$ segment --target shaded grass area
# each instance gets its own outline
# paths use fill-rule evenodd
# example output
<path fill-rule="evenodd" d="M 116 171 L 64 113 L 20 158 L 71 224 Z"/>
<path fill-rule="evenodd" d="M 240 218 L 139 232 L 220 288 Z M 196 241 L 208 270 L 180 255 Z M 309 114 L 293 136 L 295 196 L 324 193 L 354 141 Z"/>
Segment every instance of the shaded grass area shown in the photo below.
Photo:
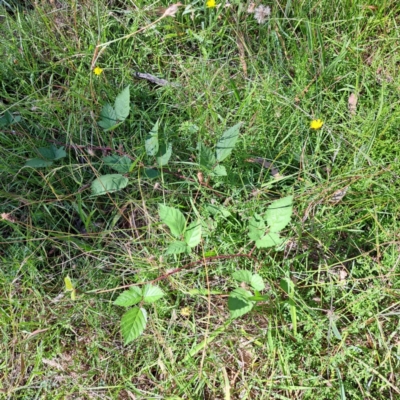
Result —
<path fill-rule="evenodd" d="M 111 44 L 95 63 L 105 70 L 97 77 L 91 71 L 96 45 L 135 31 L 157 19 L 156 4 L 108 1 L 84 2 L 40 2 L 29 10 L 1 11 L 0 112 L 10 111 L 21 116 L 20 123 L 0 128 L 1 267 L 0 284 L 1 373 L 0 388 L 5 398 L 60 398 L 305 399 L 386 399 L 399 397 L 399 225 L 398 40 L 399 6 L 394 2 L 364 4 L 358 1 L 283 2 L 271 4 L 272 14 L 267 24 L 259 26 L 244 4 L 234 3 L 230 8 L 206 9 L 202 3 L 192 3 L 193 12 L 166 19 L 129 39 Z M 127 188 L 109 196 L 92 197 L 87 186 L 98 174 L 110 173 L 101 157 L 118 149 L 148 167 L 153 163 L 144 150 L 144 138 L 159 118 L 162 134 L 173 144 L 173 158 L 160 179 L 150 181 L 135 171 Z M 123 346 L 119 326 L 122 310 L 112 304 L 123 285 L 145 282 L 196 261 L 195 266 L 158 282 L 167 295 L 149 310 L 149 324 L 144 334 L 131 345 Z M 243 256 L 203 263 L 205 256 L 250 253 L 252 245 L 247 237 L 247 222 L 254 212 L 262 213 L 271 201 L 289 194 L 295 195 L 295 211 L 284 249 L 253 251 L 257 263 Z M 206 228 L 202 244 L 189 256 L 174 257 L 164 255 L 172 236 L 158 219 L 158 203 L 180 208 L 187 216 L 201 215 Z M 198 183 L 197 141 L 212 147 L 224 130 L 243 120 L 240 140 L 226 166 L 229 176 L 210 180 L 211 191 Z M 259 272 L 268 283 L 269 300 L 247 315 L 228 325 L 227 293 L 235 287 L 231 274 L 241 268 Z M 131 112 L 125 123 L 112 133 L 102 131 L 97 124 L 102 104 L 113 99 L 129 83 L 131 91 Z M 22 168 L 26 160 L 51 143 L 66 147 L 67 158 L 48 169 Z M 293 320 L 278 281 L 287 276 L 295 283 L 297 334 L 293 333 Z M 283 179 L 275 180 L 267 171 L 245 160 L 251 157 L 265 157 L 279 167 Z M 159 87 L 133 77 L 136 71 L 149 73 L 179 85 Z M 75 303 L 63 294 L 63 278 L 69 273 L 79 291 Z M 209 204 L 222 204 L 231 215 L 210 215 Z M 358 95 L 356 114 L 348 113 L 348 98 L 352 92 Z M 312 118 L 323 118 L 324 129 L 312 132 L 308 126 Z M 332 195 L 347 187 L 347 193 L 339 202 L 332 202 Z"/>

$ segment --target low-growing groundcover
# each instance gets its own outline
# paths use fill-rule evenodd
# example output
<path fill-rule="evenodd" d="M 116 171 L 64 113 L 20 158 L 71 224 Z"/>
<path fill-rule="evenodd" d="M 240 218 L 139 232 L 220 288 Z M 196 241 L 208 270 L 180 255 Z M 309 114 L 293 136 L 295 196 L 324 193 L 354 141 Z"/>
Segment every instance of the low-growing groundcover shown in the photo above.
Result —
<path fill-rule="evenodd" d="M 400 399 L 399 248 L 399 158 L 400 154 L 398 53 L 400 6 L 394 1 L 286 1 L 261 3 L 201 1 L 174 4 L 104 0 L 18 2 L 0 1 L 0 233 L 0 394 L 6 399 Z"/>

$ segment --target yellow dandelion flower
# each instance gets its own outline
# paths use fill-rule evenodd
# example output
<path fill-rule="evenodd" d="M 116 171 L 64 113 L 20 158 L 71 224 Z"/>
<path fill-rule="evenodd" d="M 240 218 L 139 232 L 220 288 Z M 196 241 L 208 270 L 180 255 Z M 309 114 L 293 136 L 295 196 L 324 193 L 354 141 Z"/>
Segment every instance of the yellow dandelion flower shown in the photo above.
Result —
<path fill-rule="evenodd" d="M 216 1 L 214 0 L 207 0 L 206 5 L 207 8 L 215 8 L 216 6 Z"/>
<path fill-rule="evenodd" d="M 323 125 L 325 123 L 320 119 L 316 119 L 318 120 L 312 120 L 310 124 L 310 128 L 316 130 L 320 129 Z"/>
<path fill-rule="evenodd" d="M 93 71 L 95 75 L 100 75 L 103 71 L 103 69 L 97 66 Z"/>

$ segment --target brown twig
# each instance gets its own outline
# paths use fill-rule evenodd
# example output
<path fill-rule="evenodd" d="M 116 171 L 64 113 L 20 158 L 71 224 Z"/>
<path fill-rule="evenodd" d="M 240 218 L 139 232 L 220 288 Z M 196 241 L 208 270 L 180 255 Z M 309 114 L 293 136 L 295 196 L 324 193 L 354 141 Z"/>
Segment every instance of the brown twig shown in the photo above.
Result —
<path fill-rule="evenodd" d="M 201 265 L 205 265 L 212 261 L 230 259 L 239 257 L 243 257 L 251 259 L 257 263 L 258 263 L 257 259 L 250 254 L 246 254 L 238 253 L 239 254 L 229 255 L 213 256 L 199 260 L 191 262 L 179 268 L 176 268 L 154 279 L 149 281 L 131 284 L 120 286 L 115 288 L 91 292 L 86 293 L 95 293 L 97 294 L 111 292 L 122 289 L 126 289 L 130 287 L 154 283 L 158 282 L 167 278 L 170 276 L 197 265 L 197 264 Z"/>

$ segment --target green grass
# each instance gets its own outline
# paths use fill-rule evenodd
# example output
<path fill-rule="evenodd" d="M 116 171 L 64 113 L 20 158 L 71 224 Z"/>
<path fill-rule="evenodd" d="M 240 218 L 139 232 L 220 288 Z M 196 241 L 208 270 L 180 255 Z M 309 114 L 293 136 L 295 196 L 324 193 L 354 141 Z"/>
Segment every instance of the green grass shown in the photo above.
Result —
<path fill-rule="evenodd" d="M 391 399 L 400 398 L 399 275 L 400 221 L 399 178 L 400 170 L 399 99 L 399 5 L 394 1 L 283 1 L 271 4 L 271 18 L 260 26 L 243 3 L 233 2 L 230 8 L 206 9 L 202 2 L 190 3 L 194 11 L 167 18 L 128 39 L 110 44 L 95 64 L 105 70 L 97 77 L 90 70 L 96 45 L 127 35 L 155 21 L 160 3 L 102 0 L 78 2 L 67 0 L 58 2 L 42 2 L 30 9 L 10 7 L 0 0 L 0 117 L 7 111 L 21 116 L 21 122 L 0 128 L 0 350 L 0 398 L 11 399 Z M 128 188 L 107 196 L 92 197 L 88 186 L 96 176 L 112 172 L 101 162 L 106 148 L 118 149 L 147 167 L 153 164 L 143 148 L 146 135 L 159 118 L 161 132 L 173 145 L 173 157 L 161 178 L 150 180 L 133 171 Z M 118 327 L 124 310 L 112 304 L 124 285 L 148 282 L 182 266 L 183 270 L 157 282 L 167 295 L 148 308 L 149 322 L 143 335 L 125 347 Z M 205 256 L 249 254 L 253 246 L 247 235 L 247 222 L 254 212 L 262 213 L 272 201 L 293 193 L 294 213 L 282 250 L 255 249 L 250 257 L 227 257 L 203 263 Z M 201 243 L 189 256 L 165 256 L 166 248 L 173 239 L 158 217 L 159 203 L 178 208 L 193 220 L 199 214 L 207 227 Z M 227 295 L 236 285 L 231 274 L 240 268 L 260 273 L 268 284 L 269 300 L 228 325 Z M 239 143 L 224 164 L 229 176 L 211 179 L 208 187 L 198 184 L 197 142 L 213 147 L 225 129 L 243 121 Z M 129 84 L 131 93 L 131 111 L 127 120 L 112 133 L 103 131 L 97 124 L 103 103 L 110 102 Z M 37 156 L 37 149 L 54 143 L 65 148 L 68 156 L 47 169 L 23 168 L 26 160 Z M 295 285 L 296 333 L 288 304 L 278 282 L 288 276 Z M 275 180 L 267 171 L 245 160 L 251 157 L 265 157 L 279 167 L 283 179 Z M 135 72 L 149 73 L 179 85 L 160 87 L 134 77 Z M 76 302 L 64 293 L 64 278 L 68 273 L 78 290 Z M 231 216 L 211 216 L 207 208 L 210 203 L 223 204 Z M 359 96 L 355 116 L 348 112 L 348 98 L 352 92 Z M 325 125 L 318 132 L 308 129 L 312 118 L 321 118 Z M 349 187 L 345 196 L 335 204 L 330 201 L 334 192 Z M 191 315 L 180 315 L 189 306 Z"/>

